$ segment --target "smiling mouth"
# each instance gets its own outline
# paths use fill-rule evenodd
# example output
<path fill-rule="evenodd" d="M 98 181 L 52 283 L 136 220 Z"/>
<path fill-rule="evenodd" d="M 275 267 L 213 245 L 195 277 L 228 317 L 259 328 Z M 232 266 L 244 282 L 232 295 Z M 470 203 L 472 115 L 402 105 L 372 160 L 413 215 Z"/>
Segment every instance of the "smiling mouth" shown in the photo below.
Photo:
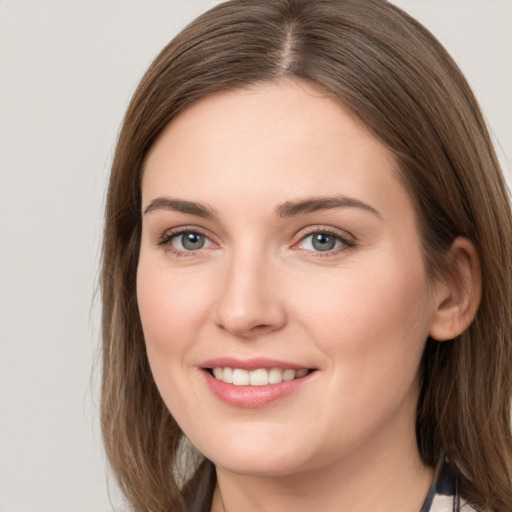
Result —
<path fill-rule="evenodd" d="M 298 370 L 287 368 L 288 369 L 274 368 L 261 368 L 253 370 L 247 370 L 239 368 L 223 367 L 216 367 L 207 369 L 210 374 L 216 379 L 225 383 L 237 386 L 265 386 L 300 379 L 308 375 L 315 370 L 303 368 Z"/>

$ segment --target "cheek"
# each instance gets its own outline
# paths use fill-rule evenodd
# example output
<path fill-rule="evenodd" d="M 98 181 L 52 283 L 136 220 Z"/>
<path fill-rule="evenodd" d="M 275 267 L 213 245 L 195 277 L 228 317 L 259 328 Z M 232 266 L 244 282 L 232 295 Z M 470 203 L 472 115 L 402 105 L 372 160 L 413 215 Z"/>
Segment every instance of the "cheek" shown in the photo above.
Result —
<path fill-rule="evenodd" d="M 295 316 L 309 319 L 307 327 L 321 350 L 328 355 L 332 366 L 339 369 L 346 383 L 360 386 L 363 380 L 378 389 L 378 379 L 384 380 L 393 379 L 395 385 L 406 385 L 415 377 L 429 330 L 431 307 L 429 288 L 421 265 L 399 266 L 384 261 L 379 265 L 374 263 L 372 268 L 363 272 L 352 269 L 344 269 L 337 278 L 314 283 L 316 292 L 308 294 L 301 303 L 301 312 Z"/>
<path fill-rule="evenodd" d="M 204 312 L 202 305 L 204 299 L 201 295 L 205 291 L 197 288 L 195 281 L 185 276 L 177 276 L 167 268 L 161 268 L 158 262 L 153 262 L 141 255 L 137 276 L 137 298 L 148 358 L 155 382 L 169 408 L 175 407 L 172 390 L 179 388 L 178 370 L 187 365 L 187 355 L 197 339 L 197 330 Z"/>
<path fill-rule="evenodd" d="M 189 340 L 194 338 L 194 328 L 200 323 L 199 319 L 204 315 L 204 305 L 207 300 L 207 289 L 203 286 L 199 286 L 201 278 L 190 273 L 175 273 L 166 268 L 161 268 L 158 263 L 152 264 L 151 260 L 147 260 L 141 255 L 137 276 L 137 300 L 146 341 L 149 349 L 153 347 L 160 350 L 179 350 L 181 344 L 186 344 Z"/>
<path fill-rule="evenodd" d="M 177 419 L 193 415 L 192 404 L 182 398 L 192 392 L 185 383 L 182 377 L 182 369 L 190 367 L 190 351 L 198 339 L 197 332 L 204 316 L 204 291 L 197 287 L 195 281 L 189 276 L 178 275 L 141 254 L 137 276 L 137 298 L 148 358 L 154 380 L 166 405 Z"/>
<path fill-rule="evenodd" d="M 354 274 L 340 286 L 330 289 L 331 300 L 322 300 L 311 315 L 314 304 L 312 297 L 309 308 L 311 321 L 310 328 L 314 332 L 317 345 L 328 357 L 328 369 L 333 378 L 330 382 L 331 387 L 326 397 L 336 396 L 337 408 L 325 402 L 322 407 L 330 412 L 333 423 L 347 420 L 347 411 L 351 418 L 347 438 L 363 436 L 402 411 L 409 419 L 416 409 L 418 386 L 418 370 L 428 332 L 428 311 L 429 298 L 422 272 L 390 272 L 373 272 L 358 276 Z"/>

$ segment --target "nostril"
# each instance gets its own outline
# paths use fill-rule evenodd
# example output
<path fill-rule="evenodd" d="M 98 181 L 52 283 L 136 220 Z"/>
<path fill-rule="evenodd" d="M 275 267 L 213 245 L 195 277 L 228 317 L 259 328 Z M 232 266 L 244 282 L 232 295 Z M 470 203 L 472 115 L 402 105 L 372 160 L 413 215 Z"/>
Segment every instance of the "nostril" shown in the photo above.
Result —
<path fill-rule="evenodd" d="M 258 330 L 260 331 L 266 329 L 267 329 L 271 326 L 270 325 L 264 324 L 259 324 L 252 327 L 253 332 L 254 330 Z"/>

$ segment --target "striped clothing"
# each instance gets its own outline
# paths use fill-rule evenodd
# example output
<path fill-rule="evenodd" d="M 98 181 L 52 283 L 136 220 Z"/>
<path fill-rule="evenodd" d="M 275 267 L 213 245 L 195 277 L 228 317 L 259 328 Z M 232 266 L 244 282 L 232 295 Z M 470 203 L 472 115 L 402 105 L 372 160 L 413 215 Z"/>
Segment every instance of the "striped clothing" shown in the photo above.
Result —
<path fill-rule="evenodd" d="M 457 476 L 449 466 L 443 465 L 436 470 L 436 474 L 432 485 L 423 506 L 419 512 L 476 512 L 475 509 L 465 502 L 460 496 L 458 490 L 458 480 Z"/>

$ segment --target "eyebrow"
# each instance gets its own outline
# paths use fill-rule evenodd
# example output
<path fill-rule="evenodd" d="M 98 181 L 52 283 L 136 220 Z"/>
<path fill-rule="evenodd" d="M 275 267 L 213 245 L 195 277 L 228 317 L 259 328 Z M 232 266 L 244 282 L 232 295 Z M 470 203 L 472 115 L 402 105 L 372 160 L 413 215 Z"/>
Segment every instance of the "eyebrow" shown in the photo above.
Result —
<path fill-rule="evenodd" d="M 294 201 L 288 201 L 276 207 L 275 214 L 277 218 L 285 218 L 314 212 L 322 210 L 341 208 L 359 208 L 369 212 L 380 218 L 381 214 L 374 208 L 368 204 L 360 200 L 345 196 L 337 196 L 333 197 L 328 197 L 310 198 Z M 181 213 L 194 215 L 203 218 L 213 218 L 217 216 L 215 210 L 208 206 L 196 202 L 179 199 L 174 199 L 166 197 L 158 197 L 150 202 L 150 204 L 145 208 L 144 214 L 159 210 L 177 211 Z"/>
<path fill-rule="evenodd" d="M 210 207 L 195 202 L 178 199 L 173 199 L 165 197 L 158 197 L 150 202 L 150 204 L 144 209 L 144 214 L 159 210 L 163 210 L 174 211 L 187 214 L 190 214 L 204 218 L 212 218 L 216 216 L 215 211 Z"/>
<path fill-rule="evenodd" d="M 368 204 L 360 200 L 345 196 L 335 196 L 333 197 L 307 198 L 307 199 L 295 201 L 288 201 L 277 207 L 275 213 L 278 218 L 284 218 L 324 210 L 338 208 L 346 208 L 350 207 L 359 208 L 369 212 L 380 218 L 381 214 L 374 208 Z"/>

